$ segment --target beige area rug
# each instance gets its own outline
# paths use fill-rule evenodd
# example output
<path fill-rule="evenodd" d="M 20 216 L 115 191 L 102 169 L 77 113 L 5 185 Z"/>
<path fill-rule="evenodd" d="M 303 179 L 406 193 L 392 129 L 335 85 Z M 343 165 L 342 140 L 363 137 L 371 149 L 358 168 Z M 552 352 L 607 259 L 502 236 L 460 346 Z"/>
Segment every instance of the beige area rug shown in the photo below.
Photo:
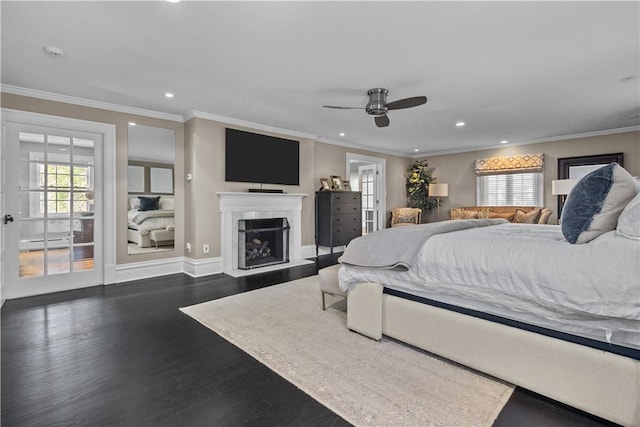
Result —
<path fill-rule="evenodd" d="M 512 386 L 444 361 L 425 352 L 389 339 L 376 342 L 346 329 L 346 304 L 339 300 L 323 313 L 317 275 L 180 309 L 185 313 L 248 353 L 324 405 L 354 425 L 433 426 L 490 426 L 512 393 Z"/>

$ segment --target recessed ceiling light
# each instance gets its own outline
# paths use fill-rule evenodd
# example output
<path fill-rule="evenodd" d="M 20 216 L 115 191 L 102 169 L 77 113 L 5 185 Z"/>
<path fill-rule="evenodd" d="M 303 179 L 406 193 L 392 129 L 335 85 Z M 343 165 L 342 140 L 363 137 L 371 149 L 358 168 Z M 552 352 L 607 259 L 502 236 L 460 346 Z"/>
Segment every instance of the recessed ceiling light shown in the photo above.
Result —
<path fill-rule="evenodd" d="M 128 122 L 129 126 L 136 126 L 136 123 L 134 122 L 129 122 L 129 124 Z"/>
<path fill-rule="evenodd" d="M 43 48 L 44 52 L 53 57 L 60 57 L 64 56 L 64 52 L 62 49 L 55 46 L 52 46 L 48 45 L 50 46 L 44 46 Z"/>
<path fill-rule="evenodd" d="M 455 125 L 458 127 L 462 127 L 465 126 L 465 122 L 461 121 L 458 122 L 457 121 Z"/>
<path fill-rule="evenodd" d="M 344 137 L 345 135 L 345 133 L 344 132 L 340 132 L 339 135 L 339 136 Z"/>
<path fill-rule="evenodd" d="M 415 148 L 414 151 L 415 152 L 419 152 L 419 149 Z"/>
<path fill-rule="evenodd" d="M 501 144 L 505 144 L 509 142 L 508 140 L 504 140 L 500 141 Z"/>
<path fill-rule="evenodd" d="M 182 0 L 166 0 L 167 2 L 172 3 L 178 3 Z"/>
<path fill-rule="evenodd" d="M 169 92 L 166 92 L 165 95 L 166 98 L 173 98 L 174 96 L 174 94 Z"/>

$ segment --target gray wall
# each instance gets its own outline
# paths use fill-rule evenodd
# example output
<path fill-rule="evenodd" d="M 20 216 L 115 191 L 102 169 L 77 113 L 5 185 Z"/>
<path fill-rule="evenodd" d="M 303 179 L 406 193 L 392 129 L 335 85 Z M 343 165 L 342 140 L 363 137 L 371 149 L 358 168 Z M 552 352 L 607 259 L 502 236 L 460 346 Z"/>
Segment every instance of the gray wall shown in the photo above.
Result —
<path fill-rule="evenodd" d="M 503 146 L 493 149 L 427 157 L 429 165 L 436 168 L 434 175 L 439 183 L 447 183 L 449 187 L 449 197 L 442 199 L 441 212 L 442 220 L 448 210 L 455 207 L 470 206 L 476 205 L 476 187 L 475 160 L 490 157 L 502 157 L 511 155 L 535 153 L 544 153 L 544 205 L 554 211 L 550 222 L 554 224 L 557 220 L 557 196 L 551 195 L 551 181 L 557 179 L 557 158 L 624 152 L 624 167 L 634 176 L 640 175 L 640 132 L 627 132 L 608 135 L 580 138 L 526 145 Z M 431 211 L 430 220 L 436 218 Z"/>

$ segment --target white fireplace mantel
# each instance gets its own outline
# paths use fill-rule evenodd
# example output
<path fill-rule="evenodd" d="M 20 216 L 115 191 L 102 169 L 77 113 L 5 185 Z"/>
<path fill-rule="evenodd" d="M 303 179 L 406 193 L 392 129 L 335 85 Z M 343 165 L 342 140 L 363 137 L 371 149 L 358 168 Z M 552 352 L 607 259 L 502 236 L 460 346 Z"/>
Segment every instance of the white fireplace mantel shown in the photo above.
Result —
<path fill-rule="evenodd" d="M 220 202 L 221 224 L 221 250 L 223 269 L 224 273 L 237 277 L 309 263 L 302 258 L 302 200 L 307 194 L 277 193 L 225 192 L 217 192 Z M 250 270 L 238 270 L 238 221 L 244 219 L 262 219 L 264 218 L 287 218 L 290 227 L 289 238 L 289 262 Z"/>

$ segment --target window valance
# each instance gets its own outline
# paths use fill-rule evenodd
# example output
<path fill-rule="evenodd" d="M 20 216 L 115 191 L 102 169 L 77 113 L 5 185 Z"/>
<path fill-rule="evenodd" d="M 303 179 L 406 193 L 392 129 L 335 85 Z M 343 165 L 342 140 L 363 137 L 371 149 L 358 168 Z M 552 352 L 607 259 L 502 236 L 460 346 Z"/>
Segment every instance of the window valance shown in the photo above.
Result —
<path fill-rule="evenodd" d="M 495 157 L 476 160 L 475 171 L 477 175 L 505 174 L 512 173 L 539 172 L 543 172 L 544 158 L 544 154 L 530 154 L 502 157 Z"/>

